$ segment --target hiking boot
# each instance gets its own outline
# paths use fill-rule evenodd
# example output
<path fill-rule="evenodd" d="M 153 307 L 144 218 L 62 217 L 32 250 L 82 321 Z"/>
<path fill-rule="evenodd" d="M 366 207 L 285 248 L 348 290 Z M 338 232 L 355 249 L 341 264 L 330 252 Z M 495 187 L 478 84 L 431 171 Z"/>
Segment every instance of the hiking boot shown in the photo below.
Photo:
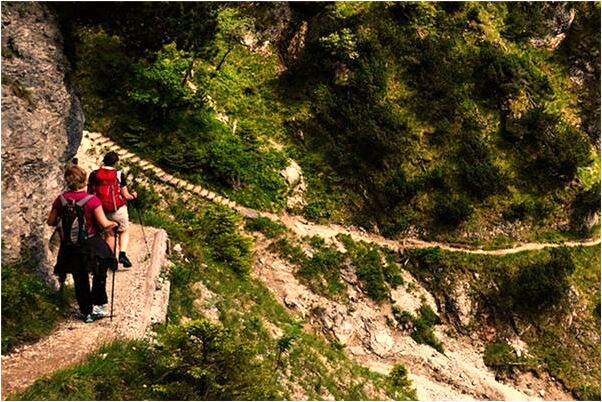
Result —
<path fill-rule="evenodd" d="M 122 264 L 124 268 L 128 268 L 132 267 L 132 263 L 131 262 L 126 255 L 126 253 L 124 252 L 120 252 L 119 257 L 119 263 L 121 263 Z"/>
<path fill-rule="evenodd" d="M 91 314 L 89 314 L 85 316 L 84 321 L 86 323 L 91 323 L 95 320 L 94 319 Z"/>
<path fill-rule="evenodd" d="M 96 319 L 104 318 L 108 316 L 108 314 L 104 305 L 93 305 L 92 317 Z"/>

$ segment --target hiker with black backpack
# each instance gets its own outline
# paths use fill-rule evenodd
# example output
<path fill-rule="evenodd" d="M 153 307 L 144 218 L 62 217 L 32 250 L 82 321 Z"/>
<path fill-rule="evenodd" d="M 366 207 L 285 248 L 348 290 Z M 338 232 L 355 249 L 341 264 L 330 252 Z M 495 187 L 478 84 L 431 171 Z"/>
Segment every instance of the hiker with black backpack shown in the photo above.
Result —
<path fill-rule="evenodd" d="M 115 168 L 119 159 L 117 153 L 110 151 L 103 157 L 103 166 L 91 173 L 88 183 L 88 192 L 95 195 L 101 200 L 103 209 L 107 217 L 119 224 L 118 234 L 119 256 L 118 261 L 122 264 L 124 268 L 129 268 L 133 265 L 127 256 L 127 249 L 129 241 L 129 219 L 127 206 L 127 202 L 136 199 L 137 195 L 136 191 L 128 192 L 126 176 Z M 114 233 L 107 233 L 105 239 L 109 246 L 113 249 L 115 242 Z"/>
<path fill-rule="evenodd" d="M 86 180 L 87 174 L 85 170 L 76 165 L 72 165 L 66 168 L 64 176 L 68 191 L 61 194 L 55 199 L 47 219 L 48 225 L 57 227 L 61 240 L 57 261 L 53 273 L 58 276 L 62 285 L 68 272 L 73 276 L 76 298 L 83 318 L 86 324 L 107 316 L 106 307 L 108 300 L 106 289 L 106 280 L 108 268 L 115 270 L 117 266 L 114 255 L 101 235 L 101 231 L 112 231 L 117 227 L 117 223 L 107 219 L 103 211 L 100 200 L 96 196 L 86 193 Z M 92 287 L 90 289 L 89 273 L 93 274 Z"/>

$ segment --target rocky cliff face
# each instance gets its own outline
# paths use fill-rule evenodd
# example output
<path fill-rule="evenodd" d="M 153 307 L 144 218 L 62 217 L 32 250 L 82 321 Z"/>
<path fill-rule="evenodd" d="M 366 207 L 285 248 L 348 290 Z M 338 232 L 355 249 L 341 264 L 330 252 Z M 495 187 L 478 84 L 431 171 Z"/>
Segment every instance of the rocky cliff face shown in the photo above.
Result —
<path fill-rule="evenodd" d="M 83 116 L 79 101 L 66 83 L 66 76 L 69 70 L 69 63 L 63 52 L 63 40 L 56 15 L 44 3 L 20 3 L 4 2 L 2 7 L 2 262 L 14 260 L 27 253 L 41 261 L 42 271 L 48 272 L 51 259 L 47 244 L 51 231 L 45 224 L 50 204 L 63 188 L 62 172 L 66 162 L 74 155 L 80 143 L 83 124 Z"/>

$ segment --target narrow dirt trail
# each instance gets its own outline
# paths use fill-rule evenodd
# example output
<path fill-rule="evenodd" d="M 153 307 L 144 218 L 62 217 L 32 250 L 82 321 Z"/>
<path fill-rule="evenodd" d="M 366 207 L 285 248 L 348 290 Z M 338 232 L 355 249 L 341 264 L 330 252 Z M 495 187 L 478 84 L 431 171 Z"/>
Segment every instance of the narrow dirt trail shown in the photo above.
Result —
<path fill-rule="evenodd" d="M 351 236 L 354 240 L 375 243 L 397 251 L 409 248 L 425 248 L 438 247 L 447 251 L 486 255 L 504 255 L 531 250 L 539 250 L 549 247 L 568 246 L 566 247 L 589 246 L 600 244 L 600 239 L 588 239 L 581 241 L 571 241 L 560 243 L 523 243 L 511 248 L 490 250 L 468 247 L 455 246 L 445 243 L 428 241 L 412 238 L 393 240 L 357 229 L 335 224 L 323 225 L 310 223 L 300 216 L 285 214 L 278 215 L 271 213 L 256 210 L 242 206 L 227 198 L 202 187 L 188 182 L 170 174 L 148 161 L 144 160 L 127 150 L 121 147 L 108 138 L 99 133 L 84 131 L 81 148 L 95 152 L 101 147 L 107 150 L 115 151 L 122 159 L 136 165 L 143 171 L 152 175 L 159 181 L 176 188 L 179 191 L 184 191 L 234 209 L 246 217 L 267 217 L 281 223 L 298 235 L 303 236 L 319 236 L 325 238 L 332 238 L 339 234 L 346 234 Z"/>
<path fill-rule="evenodd" d="M 355 228 L 351 228 L 335 224 L 323 225 L 311 223 L 298 216 L 285 214 L 281 215 L 277 215 L 269 213 L 254 211 L 259 216 L 267 217 L 273 220 L 280 222 L 299 236 L 317 236 L 327 239 L 335 238 L 338 234 L 349 235 L 354 241 L 361 241 L 373 243 L 386 247 L 395 251 L 399 251 L 405 249 L 438 247 L 444 250 L 454 252 L 461 252 L 470 254 L 491 255 L 499 256 L 534 250 L 541 250 L 545 248 L 567 246 L 567 247 L 590 246 L 600 244 L 601 239 L 591 239 L 580 241 L 571 241 L 560 243 L 524 243 L 512 248 L 489 250 L 474 248 L 453 246 L 441 242 L 427 241 L 411 238 L 396 240 L 389 239 L 362 231 Z M 249 214 L 249 210 L 245 208 L 239 208 L 239 212 L 245 214 Z"/>
<path fill-rule="evenodd" d="M 165 319 L 167 296 L 169 292 L 169 282 L 160 280 L 159 275 L 161 267 L 164 263 L 168 236 L 164 230 L 147 227 L 145 233 L 152 255 L 147 252 L 140 225 L 131 225 L 131 240 L 128 253 L 133 263 L 133 268 L 126 270 L 120 268 L 115 275 L 114 316 L 112 322 L 108 317 L 89 324 L 84 323 L 75 312 L 67 319 L 61 322 L 52 334 L 31 345 L 21 346 L 11 353 L 2 356 L 2 400 L 6 399 L 7 395 L 21 390 L 30 385 L 39 377 L 83 360 L 87 354 L 104 344 L 117 339 L 135 339 L 143 337 L 148 327 L 154 322 L 159 322 Z M 110 304 L 112 273 L 108 272 L 107 291 Z"/>

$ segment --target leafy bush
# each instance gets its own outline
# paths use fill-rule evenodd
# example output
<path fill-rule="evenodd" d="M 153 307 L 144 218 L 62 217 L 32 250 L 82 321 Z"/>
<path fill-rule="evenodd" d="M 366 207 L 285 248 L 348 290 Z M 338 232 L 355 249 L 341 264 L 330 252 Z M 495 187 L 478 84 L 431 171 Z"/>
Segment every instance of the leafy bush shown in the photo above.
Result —
<path fill-rule="evenodd" d="M 159 333 L 156 345 L 152 346 L 144 342 L 115 342 L 102 348 L 81 365 L 66 368 L 36 382 L 15 398 L 25 400 L 247 400 L 263 400 L 282 399 L 282 390 L 273 377 L 273 366 L 269 360 L 262 361 L 258 359 L 256 345 L 239 337 L 232 331 L 204 320 L 194 320 L 181 326 L 169 325 Z"/>
<path fill-rule="evenodd" d="M 575 268 L 570 252 L 567 248 L 555 248 L 550 250 L 550 258 L 546 261 L 539 261 L 523 267 L 517 275 L 506 280 L 502 287 L 499 297 L 511 310 L 531 316 L 536 316 L 559 304 L 566 295 L 570 287 L 568 277 L 574 272 Z"/>
<path fill-rule="evenodd" d="M 356 270 L 356 274 L 361 284 L 363 292 L 375 301 L 378 302 L 385 300 L 389 295 L 389 289 L 385 280 L 384 268 L 379 250 L 373 245 L 362 242 L 354 242 L 348 235 L 339 235 L 337 238 L 342 241 L 347 249 L 350 260 Z"/>
<path fill-rule="evenodd" d="M 237 337 L 234 332 L 204 320 L 196 320 L 180 326 L 168 326 L 158 339 L 157 351 L 152 360 L 152 378 L 160 380 L 151 387 L 156 398 L 167 400 L 255 400 L 278 399 L 278 385 L 273 379 L 271 367 L 266 361 L 257 360 L 255 351 L 252 344 Z"/>
<path fill-rule="evenodd" d="M 526 177 L 537 183 L 542 183 L 547 186 L 555 186 L 567 183 L 575 177 L 578 167 L 590 163 L 590 144 L 586 136 L 578 129 L 570 125 L 558 114 L 550 113 L 541 108 L 535 108 L 527 113 L 517 122 L 513 124 L 512 129 L 507 128 L 506 133 L 507 138 L 521 141 L 522 145 L 520 149 L 525 160 L 523 168 Z"/>
<path fill-rule="evenodd" d="M 571 222 L 571 226 L 576 229 L 579 230 L 585 229 L 587 224 L 587 220 L 596 213 L 600 213 L 601 187 L 599 182 L 591 187 L 589 190 L 585 190 L 578 193 L 572 205 Z"/>
<path fill-rule="evenodd" d="M 473 207 L 469 200 L 464 195 L 453 195 L 447 194 L 447 195 L 439 197 L 436 202 L 434 213 L 436 220 L 441 224 L 454 227 L 459 225 L 470 217 L 473 211 Z"/>
<path fill-rule="evenodd" d="M 543 199 L 540 198 L 536 199 L 528 198 L 519 202 L 512 203 L 503 213 L 503 218 L 510 221 L 515 220 L 523 220 L 531 216 L 536 221 L 541 221 L 552 212 L 552 207 Z"/>
<path fill-rule="evenodd" d="M 531 58 L 510 54 L 501 49 L 490 45 L 479 48 L 477 66 L 475 70 L 475 81 L 482 97 L 489 100 L 492 106 L 500 109 L 504 101 L 518 94 L 521 90 L 525 90 L 541 98 L 545 97 L 553 91 L 548 78 L 533 62 Z"/>
<path fill-rule="evenodd" d="M 302 262 L 301 266 L 297 273 L 309 286 L 315 292 L 327 296 L 337 296 L 345 293 L 346 288 L 340 277 L 340 266 L 343 262 L 343 255 L 338 251 L 331 249 L 324 249 L 317 252 L 310 258 L 306 259 Z"/>
<path fill-rule="evenodd" d="M 389 374 L 389 378 L 393 385 L 400 387 L 405 387 L 410 386 L 412 382 L 408 377 L 409 371 L 404 365 L 400 364 L 395 364 L 391 370 Z"/>
<path fill-rule="evenodd" d="M 434 333 L 432 328 L 439 320 L 437 316 L 431 308 L 426 304 L 422 304 L 419 310 L 419 315 L 413 318 L 413 329 L 410 335 L 418 344 L 426 344 L 432 347 L 440 353 L 444 352 L 443 344 L 439 341 Z"/>
<path fill-rule="evenodd" d="M 505 178 L 500 169 L 493 163 L 491 151 L 484 141 L 475 134 L 468 134 L 462 139 L 460 148 L 457 156 L 460 169 L 460 175 L 463 185 L 475 196 L 479 199 L 483 199 L 489 196 L 500 192 L 505 189 Z"/>
<path fill-rule="evenodd" d="M 202 106 L 202 93 L 196 93 L 188 86 L 183 78 L 190 64 L 187 53 L 178 50 L 175 44 L 169 44 L 159 51 L 152 62 L 142 59 L 133 66 L 132 88 L 128 95 L 135 105 L 137 105 L 146 116 L 151 124 L 163 124 L 167 119 L 177 117 L 179 111 L 196 109 Z"/>
<path fill-rule="evenodd" d="M 496 342 L 488 343 L 485 348 L 485 353 L 483 359 L 486 366 L 501 370 L 507 370 L 521 361 L 517 356 L 512 347 L 505 342 L 501 341 L 502 342 Z"/>

